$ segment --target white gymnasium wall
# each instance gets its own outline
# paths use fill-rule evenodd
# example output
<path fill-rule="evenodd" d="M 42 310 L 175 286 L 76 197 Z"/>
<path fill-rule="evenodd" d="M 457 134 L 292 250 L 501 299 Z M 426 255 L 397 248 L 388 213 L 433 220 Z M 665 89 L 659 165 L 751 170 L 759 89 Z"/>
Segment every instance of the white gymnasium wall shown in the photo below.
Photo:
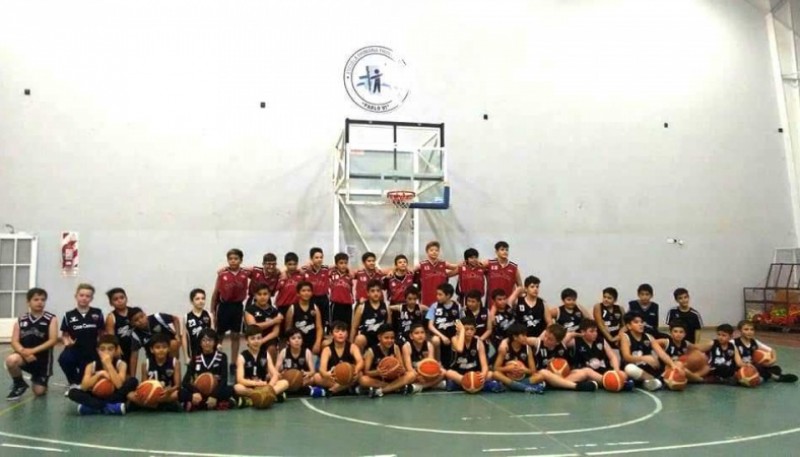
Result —
<path fill-rule="evenodd" d="M 787 173 L 763 14 L 744 1 L 720 0 L 449 1 L 141 2 L 76 1 L 50 2 L 8 0 L 0 8 L 0 221 L 41 236 L 39 284 L 51 291 L 51 307 L 61 313 L 71 306 L 72 287 L 79 281 L 93 282 L 101 291 L 117 285 L 127 288 L 133 304 L 176 313 L 187 308 L 190 287 L 210 286 L 228 247 L 244 248 L 247 263 L 258 263 L 262 252 L 296 250 L 304 257 L 311 244 L 331 250 L 331 150 L 346 117 L 446 123 L 453 191 L 452 210 L 427 214 L 425 239 L 442 239 L 446 258 L 457 260 L 468 245 L 488 255 L 495 240 L 507 239 L 523 271 L 543 278 L 543 297 L 556 302 L 561 287 L 574 286 L 588 306 L 608 284 L 620 288 L 622 301 L 632 298 L 639 282 L 652 282 L 661 305 L 672 306 L 671 289 L 686 286 L 709 325 L 741 318 L 741 287 L 762 282 L 774 246 L 795 245 Z M 414 78 L 407 104 L 389 115 L 366 115 L 349 100 L 341 81 L 345 61 L 358 48 L 373 44 L 387 45 L 403 55 Z M 79 278 L 61 278 L 58 266 L 58 232 L 65 229 L 80 231 L 82 265 Z M 685 240 L 683 248 L 664 242 L 671 236 Z"/>

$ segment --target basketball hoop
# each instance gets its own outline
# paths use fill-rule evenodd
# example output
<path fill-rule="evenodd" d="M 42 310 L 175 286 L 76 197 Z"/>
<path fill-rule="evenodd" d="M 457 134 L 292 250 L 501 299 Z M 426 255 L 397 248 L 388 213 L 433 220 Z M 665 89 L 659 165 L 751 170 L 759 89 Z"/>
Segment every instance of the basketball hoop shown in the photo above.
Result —
<path fill-rule="evenodd" d="M 409 209 L 410 205 L 416 194 L 415 192 L 406 190 L 396 190 L 392 191 L 388 191 L 386 195 L 387 201 L 391 204 L 397 209 L 401 211 Z"/>

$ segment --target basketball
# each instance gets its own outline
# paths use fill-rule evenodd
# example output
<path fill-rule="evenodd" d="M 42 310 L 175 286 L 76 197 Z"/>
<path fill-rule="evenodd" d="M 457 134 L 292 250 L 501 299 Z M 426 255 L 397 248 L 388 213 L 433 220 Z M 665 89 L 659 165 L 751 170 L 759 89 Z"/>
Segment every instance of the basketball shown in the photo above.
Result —
<path fill-rule="evenodd" d="M 473 394 L 481 391 L 483 387 L 484 383 L 483 379 L 481 377 L 479 372 L 475 371 L 470 371 L 463 375 L 461 383 L 463 390 L 469 393 Z"/>
<path fill-rule="evenodd" d="M 627 380 L 627 376 L 621 371 L 610 370 L 603 374 L 602 381 L 603 387 L 606 391 L 613 392 L 619 392 L 623 389 L 625 381 Z"/>
<path fill-rule="evenodd" d="M 757 369 L 750 365 L 745 365 L 737 370 L 735 376 L 738 381 L 742 386 L 749 387 L 755 387 L 761 384 L 761 378 Z"/>
<path fill-rule="evenodd" d="M 506 373 L 507 377 L 514 381 L 519 381 L 525 378 L 525 365 L 521 361 L 517 360 L 511 360 L 504 365 L 514 370 Z"/>
<path fill-rule="evenodd" d="M 147 380 L 140 383 L 136 390 L 136 394 L 142 404 L 146 406 L 153 407 L 157 405 L 159 400 L 163 397 L 165 389 L 161 382 L 154 380 Z"/>
<path fill-rule="evenodd" d="M 772 358 L 771 352 L 762 349 L 758 349 L 753 352 L 752 358 L 752 362 L 757 365 L 764 366 L 768 366 L 775 362 Z"/>
<path fill-rule="evenodd" d="M 289 384 L 288 391 L 293 392 L 300 390 L 303 386 L 303 375 L 302 371 L 295 369 L 290 369 L 283 372 L 282 376 Z"/>
<path fill-rule="evenodd" d="M 198 392 L 202 395 L 206 397 L 210 396 L 217 388 L 217 381 L 215 377 L 212 373 L 207 372 L 199 375 L 195 380 L 194 385 Z"/>
<path fill-rule="evenodd" d="M 92 389 L 92 394 L 96 397 L 102 399 L 108 399 L 114 392 L 116 390 L 113 384 L 108 378 L 102 378 L 96 382 Z"/>
<path fill-rule="evenodd" d="M 706 354 L 698 350 L 691 350 L 687 353 L 679 357 L 679 361 L 683 364 L 686 369 L 693 372 L 699 371 L 707 365 L 708 361 Z"/>
<path fill-rule="evenodd" d="M 389 381 L 397 379 L 402 373 L 402 364 L 396 357 L 392 356 L 388 356 L 383 358 L 378 364 L 377 369 L 385 380 Z"/>
<path fill-rule="evenodd" d="M 570 372 L 570 368 L 569 364 L 566 359 L 560 358 L 554 358 L 549 362 L 548 366 L 548 370 L 562 377 L 568 376 Z"/>
<path fill-rule="evenodd" d="M 669 390 L 677 391 L 681 391 L 685 389 L 687 385 L 687 379 L 683 370 L 675 369 L 668 367 L 663 374 L 663 378 L 665 383 Z"/>
<path fill-rule="evenodd" d="M 254 390 L 251 395 L 250 398 L 253 404 L 253 407 L 257 409 L 266 409 L 271 407 L 275 402 L 277 398 L 276 394 L 272 386 L 266 385 L 268 386 L 259 387 Z"/>
<path fill-rule="evenodd" d="M 427 358 L 420 361 L 417 366 L 417 373 L 423 378 L 427 380 L 431 380 L 435 379 L 441 375 L 441 366 L 439 362 L 435 359 L 431 358 Z"/>
<path fill-rule="evenodd" d="M 334 379 L 338 384 L 343 385 L 350 385 L 353 381 L 356 374 L 354 365 L 347 362 L 340 362 L 334 367 L 332 375 Z"/>

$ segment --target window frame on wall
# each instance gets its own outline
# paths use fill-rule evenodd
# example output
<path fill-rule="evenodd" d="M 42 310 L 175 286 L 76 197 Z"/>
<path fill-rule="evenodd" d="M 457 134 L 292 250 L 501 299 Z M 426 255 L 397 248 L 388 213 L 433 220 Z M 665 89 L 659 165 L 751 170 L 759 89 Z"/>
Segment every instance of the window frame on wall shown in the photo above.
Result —
<path fill-rule="evenodd" d="M 25 295 L 30 288 L 34 287 L 36 283 L 38 260 L 38 238 L 33 235 L 22 233 L 6 233 L 0 235 L 0 304 L 5 305 L 0 308 L 0 340 L 6 340 L 10 339 L 14 321 L 26 310 L 27 306 Z M 21 252 L 20 246 L 24 243 L 29 243 L 29 252 Z M 7 272 L 12 271 L 9 283 Z M 10 255 L 8 248 L 9 244 L 11 246 Z M 6 297 L 10 297 L 10 301 L 6 301 Z M 10 307 L 4 306 L 10 303 Z M 26 275 L 24 269 L 28 270 Z"/>

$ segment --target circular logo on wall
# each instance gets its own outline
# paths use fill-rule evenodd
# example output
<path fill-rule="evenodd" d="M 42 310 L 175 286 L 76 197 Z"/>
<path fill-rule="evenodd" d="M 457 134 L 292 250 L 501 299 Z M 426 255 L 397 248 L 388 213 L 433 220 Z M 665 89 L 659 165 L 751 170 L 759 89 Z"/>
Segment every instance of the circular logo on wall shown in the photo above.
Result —
<path fill-rule="evenodd" d="M 344 71 L 344 82 L 346 90 L 351 99 L 360 107 L 365 110 L 378 113 L 390 112 L 401 106 L 409 94 L 405 60 L 395 55 L 392 49 L 382 46 L 368 46 L 358 50 L 347 61 Z"/>

